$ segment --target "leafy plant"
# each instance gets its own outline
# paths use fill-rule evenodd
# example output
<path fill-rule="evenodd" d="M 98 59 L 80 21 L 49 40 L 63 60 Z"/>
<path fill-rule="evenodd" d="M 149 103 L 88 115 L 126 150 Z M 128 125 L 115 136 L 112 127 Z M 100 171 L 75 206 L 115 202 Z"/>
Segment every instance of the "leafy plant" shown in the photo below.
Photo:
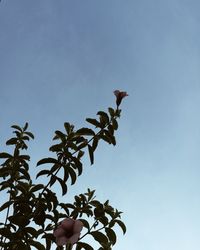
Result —
<path fill-rule="evenodd" d="M 48 149 L 54 153 L 54 157 L 47 157 L 38 161 L 37 167 L 45 166 L 46 167 L 38 171 L 36 178 L 45 176 L 47 181 L 46 185 L 42 184 L 36 184 L 29 174 L 29 166 L 30 156 L 24 152 L 28 149 L 28 142 L 35 137 L 28 129 L 28 122 L 22 127 L 16 125 L 12 125 L 14 136 L 6 142 L 6 145 L 13 147 L 13 153 L 3 152 L 0 153 L 0 158 L 2 162 L 0 166 L 0 191 L 7 195 L 8 200 L 1 205 L 0 212 L 5 214 L 5 221 L 0 223 L 0 249 L 11 250 L 15 250 L 22 249 L 29 250 L 33 248 L 40 250 L 51 249 L 52 245 L 56 243 L 54 232 L 59 225 L 61 220 L 68 218 L 81 221 L 84 229 L 84 234 L 80 236 L 74 245 L 76 250 L 86 249 L 91 250 L 95 248 L 83 241 L 85 237 L 90 235 L 94 240 L 98 242 L 101 250 L 111 250 L 117 239 L 114 226 L 118 225 L 125 234 L 126 228 L 124 224 L 121 220 L 121 212 L 111 206 L 108 200 L 102 203 L 96 199 L 95 190 L 88 189 L 86 193 L 75 195 L 73 203 L 59 203 L 56 193 L 52 191 L 52 186 L 59 184 L 63 197 L 67 194 L 69 186 L 74 185 L 83 171 L 82 157 L 87 153 L 91 164 L 94 164 L 94 154 L 100 141 L 102 140 L 109 144 L 116 145 L 115 132 L 118 128 L 118 124 L 117 120 L 120 116 L 121 110 L 117 108 L 121 102 L 121 99 L 127 95 L 119 93 L 127 93 L 118 91 L 118 97 L 115 90 L 117 109 L 109 108 L 107 112 L 101 111 L 97 112 L 97 118 L 87 118 L 86 120 L 90 127 L 83 127 L 76 130 L 73 124 L 65 122 L 63 131 L 56 130 L 53 139 L 56 142 Z M 73 246 L 69 241 L 65 249 L 72 249 Z M 57 246 L 57 249 L 63 249 L 63 246 Z"/>

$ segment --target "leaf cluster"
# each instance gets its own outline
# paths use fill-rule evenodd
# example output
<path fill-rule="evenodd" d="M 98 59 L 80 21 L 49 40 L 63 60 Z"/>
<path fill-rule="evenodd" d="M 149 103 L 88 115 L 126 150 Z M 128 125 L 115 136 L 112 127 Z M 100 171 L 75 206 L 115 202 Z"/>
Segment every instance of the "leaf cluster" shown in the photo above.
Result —
<path fill-rule="evenodd" d="M 63 196 L 67 194 L 69 182 L 73 186 L 83 171 L 82 158 L 87 151 L 91 164 L 94 164 L 94 153 L 97 148 L 99 141 L 102 140 L 112 145 L 116 145 L 115 132 L 118 128 L 117 118 L 120 118 L 120 110 L 116 110 L 109 108 L 108 113 L 101 111 L 97 112 L 98 118 L 87 118 L 86 120 L 93 128 L 82 127 L 76 131 L 73 125 L 67 122 L 64 123 L 64 132 L 57 130 L 53 139 L 56 143 L 49 148 L 51 152 L 55 153 L 55 157 L 47 157 L 38 161 L 37 166 L 46 164 L 46 168 L 39 171 L 36 177 L 45 176 L 48 181 L 46 185 L 42 184 L 34 184 L 29 172 L 29 167 L 30 155 L 23 153 L 29 148 L 27 143 L 30 139 L 34 139 L 34 135 L 28 130 L 28 122 L 22 127 L 16 125 L 12 125 L 14 136 L 6 142 L 6 145 L 14 147 L 13 153 L 4 152 L 0 153 L 0 158 L 3 162 L 0 165 L 0 192 L 6 192 L 8 196 L 8 200 L 1 205 L 0 212 L 6 214 L 6 221 L 0 223 L 0 249 L 11 250 L 35 248 L 39 250 L 50 249 L 55 240 L 53 232 L 61 219 L 68 217 L 81 220 L 84 226 L 86 232 L 77 243 L 76 248 L 78 250 L 82 249 L 91 250 L 94 248 L 81 240 L 86 236 L 91 235 L 100 245 L 100 249 L 109 250 L 116 242 L 116 235 L 113 227 L 118 224 L 125 234 L 126 228 L 120 218 L 121 212 L 110 206 L 109 201 L 102 203 L 95 199 L 94 192 L 89 189 L 87 193 L 75 196 L 74 203 L 59 203 L 57 196 L 52 188 L 57 182 L 61 188 Z M 41 242 L 42 238 L 45 242 L 45 247 Z"/>

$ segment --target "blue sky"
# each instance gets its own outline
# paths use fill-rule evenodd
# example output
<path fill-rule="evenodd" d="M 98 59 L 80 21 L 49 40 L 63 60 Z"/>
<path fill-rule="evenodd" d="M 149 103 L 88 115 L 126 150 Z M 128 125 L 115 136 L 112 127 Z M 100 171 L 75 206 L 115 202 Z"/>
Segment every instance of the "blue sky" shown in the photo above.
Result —
<path fill-rule="evenodd" d="M 117 134 L 117 147 L 102 144 L 97 151 L 94 166 L 90 167 L 87 159 L 85 171 L 75 187 L 71 189 L 70 195 L 83 192 L 89 187 L 97 190 L 97 195 L 102 201 L 109 199 L 112 204 L 124 212 L 123 217 L 128 229 L 125 238 L 118 232 L 118 244 L 112 249 L 157 250 L 199 250 L 200 200 L 199 196 L 200 186 L 199 152 L 200 142 L 200 118 L 199 114 L 200 100 L 200 37 L 199 33 L 200 21 L 200 2 L 193 0 L 151 0 L 123 0 L 80 1 L 53 0 L 33 1 L 22 0 L 14 1 L 2 0 L 0 7 L 0 134 L 1 138 L 0 143 L 1 151 L 5 150 L 4 141 L 11 136 L 10 125 L 15 124 L 23 125 L 27 120 L 37 139 L 29 145 L 32 158 L 31 169 L 35 173 L 34 167 L 38 159 L 48 156 L 48 151 L 54 131 L 62 128 L 65 121 L 73 122 L 77 127 L 86 126 L 84 119 L 95 115 L 98 110 L 106 110 L 108 106 L 114 106 L 113 90 L 118 89 L 127 91 L 129 95 L 122 104 L 122 116 Z"/>

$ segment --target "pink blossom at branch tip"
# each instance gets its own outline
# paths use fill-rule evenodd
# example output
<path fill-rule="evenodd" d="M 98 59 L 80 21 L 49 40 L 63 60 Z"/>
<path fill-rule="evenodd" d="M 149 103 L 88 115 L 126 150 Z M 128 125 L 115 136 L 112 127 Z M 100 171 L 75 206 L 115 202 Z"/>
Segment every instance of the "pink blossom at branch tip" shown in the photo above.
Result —
<path fill-rule="evenodd" d="M 78 240 L 80 236 L 80 233 L 83 227 L 83 225 L 81 221 L 80 220 L 76 220 L 69 218 L 65 218 L 60 224 L 54 231 L 54 233 L 53 233 L 56 238 L 56 242 L 58 246 L 62 246 L 67 244 L 68 243 L 75 244 Z"/>
<path fill-rule="evenodd" d="M 117 107 L 118 108 L 121 103 L 122 99 L 127 96 L 128 96 L 127 92 L 116 90 L 115 89 L 114 93 L 116 97 L 116 101 Z"/>

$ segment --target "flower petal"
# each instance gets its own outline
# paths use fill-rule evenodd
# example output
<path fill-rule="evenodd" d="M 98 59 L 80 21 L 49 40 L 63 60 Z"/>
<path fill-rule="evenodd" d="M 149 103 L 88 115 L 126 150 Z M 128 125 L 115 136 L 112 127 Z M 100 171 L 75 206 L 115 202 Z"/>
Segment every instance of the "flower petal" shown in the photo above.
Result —
<path fill-rule="evenodd" d="M 79 220 L 76 220 L 73 227 L 73 233 L 76 233 L 74 234 L 79 233 L 80 233 L 83 227 L 83 223 Z"/>
<path fill-rule="evenodd" d="M 69 238 L 69 241 L 72 243 L 70 244 L 74 244 L 78 241 L 80 234 L 81 233 L 77 233 L 73 235 Z"/>
<path fill-rule="evenodd" d="M 69 240 L 67 237 L 63 236 L 64 237 L 60 237 L 56 238 L 56 242 L 58 246 L 61 246 L 67 244 L 67 243 Z"/>
<path fill-rule="evenodd" d="M 69 218 L 65 219 L 61 222 L 61 224 L 62 228 L 67 231 L 72 231 L 73 229 L 73 228 L 75 221 L 73 219 Z"/>
<path fill-rule="evenodd" d="M 119 96 L 120 91 L 118 90 L 116 90 L 113 92 L 117 98 L 118 94 Z"/>
<path fill-rule="evenodd" d="M 126 97 L 127 96 L 128 96 L 127 92 L 122 92 L 120 93 L 122 98 Z"/>
<path fill-rule="evenodd" d="M 65 231 L 62 227 L 58 227 L 54 232 L 53 235 L 56 237 L 60 237 L 65 235 Z"/>

